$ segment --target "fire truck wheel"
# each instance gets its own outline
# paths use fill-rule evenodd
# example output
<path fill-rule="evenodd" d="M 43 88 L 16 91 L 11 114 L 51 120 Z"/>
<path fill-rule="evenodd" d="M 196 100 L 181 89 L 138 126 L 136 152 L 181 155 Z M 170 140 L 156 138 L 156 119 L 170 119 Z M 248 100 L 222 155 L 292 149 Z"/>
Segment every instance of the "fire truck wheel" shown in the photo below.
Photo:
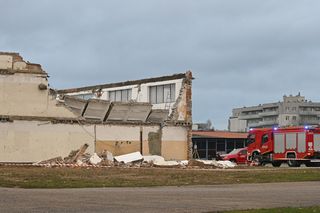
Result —
<path fill-rule="evenodd" d="M 307 162 L 305 163 L 306 167 L 320 167 L 320 163 L 316 162 Z"/>
<path fill-rule="evenodd" d="M 280 167 L 282 163 L 281 161 L 273 161 L 272 164 L 273 167 Z"/>
<path fill-rule="evenodd" d="M 300 167 L 301 164 L 299 164 L 301 163 L 295 160 L 288 160 L 288 162 L 287 162 L 289 167 Z"/>
<path fill-rule="evenodd" d="M 261 166 L 262 165 L 261 158 L 259 154 L 256 154 L 252 156 L 252 163 L 253 161 L 255 165 Z"/>

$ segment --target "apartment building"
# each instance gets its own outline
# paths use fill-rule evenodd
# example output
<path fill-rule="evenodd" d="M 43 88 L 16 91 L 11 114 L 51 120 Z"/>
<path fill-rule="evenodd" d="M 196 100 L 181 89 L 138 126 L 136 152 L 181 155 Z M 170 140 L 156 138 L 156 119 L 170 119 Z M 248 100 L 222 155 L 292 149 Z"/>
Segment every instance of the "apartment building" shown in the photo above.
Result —
<path fill-rule="evenodd" d="M 257 128 L 266 127 L 285 126 L 308 125 L 318 125 L 320 121 L 320 102 L 314 102 L 305 99 L 305 97 L 299 94 L 295 96 L 292 95 L 288 96 L 284 95 L 282 101 L 271 103 L 260 104 L 257 106 L 244 107 L 240 108 L 236 108 L 232 110 L 232 115 L 229 119 L 229 125 L 228 127 L 230 131 L 241 132 L 248 131 L 249 128 Z"/>

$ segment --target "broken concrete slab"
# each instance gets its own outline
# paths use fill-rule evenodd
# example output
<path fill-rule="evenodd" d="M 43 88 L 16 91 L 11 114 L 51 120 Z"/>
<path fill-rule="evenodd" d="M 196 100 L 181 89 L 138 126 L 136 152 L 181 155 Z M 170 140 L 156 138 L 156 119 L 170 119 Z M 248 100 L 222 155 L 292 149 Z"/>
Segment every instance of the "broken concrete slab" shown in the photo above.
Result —
<path fill-rule="evenodd" d="M 90 156 L 89 162 L 93 165 L 99 164 L 102 160 L 95 152 L 91 157 Z"/>
<path fill-rule="evenodd" d="M 80 98 L 75 97 L 66 95 L 65 97 L 64 95 L 64 104 L 69 108 L 78 116 L 82 116 L 82 114 L 87 104 L 87 101 Z"/>
<path fill-rule="evenodd" d="M 156 123 L 162 123 L 166 120 L 168 119 L 169 111 L 170 110 L 160 109 L 153 109 L 155 110 L 151 110 L 151 112 L 147 119 L 147 122 Z"/>
<path fill-rule="evenodd" d="M 110 102 L 108 101 L 96 99 L 89 99 L 88 102 L 87 106 L 83 114 L 83 117 L 87 119 L 91 119 L 103 121 L 105 118 L 110 106 Z"/>
<path fill-rule="evenodd" d="M 143 103 L 131 102 L 127 103 L 121 102 L 112 102 L 110 110 L 106 120 L 109 121 L 140 121 L 145 122 L 151 110 L 152 106 L 150 103 Z"/>
<path fill-rule="evenodd" d="M 165 160 L 162 156 L 156 155 L 152 155 L 148 156 L 143 156 L 143 161 L 149 163 L 153 163 L 157 161 L 165 161 Z"/>
<path fill-rule="evenodd" d="M 106 150 L 103 150 L 101 154 L 98 156 L 101 158 L 105 161 L 110 161 L 111 162 L 112 161 L 113 163 L 114 159 L 113 154 L 110 152 Z"/>
<path fill-rule="evenodd" d="M 121 163 L 120 162 L 126 163 L 125 164 L 138 161 L 142 161 L 143 159 L 143 157 L 140 152 L 134 152 L 132 153 L 131 153 L 123 155 L 115 156 L 114 158 L 117 162 Z"/>
<path fill-rule="evenodd" d="M 114 158 L 112 153 L 108 151 L 106 151 L 106 160 L 110 161 L 114 161 Z"/>
<path fill-rule="evenodd" d="M 145 122 L 147 119 L 148 115 L 149 115 L 152 108 L 152 105 L 149 103 L 135 103 L 130 106 L 130 110 L 127 116 L 127 121 L 140 121 Z"/>

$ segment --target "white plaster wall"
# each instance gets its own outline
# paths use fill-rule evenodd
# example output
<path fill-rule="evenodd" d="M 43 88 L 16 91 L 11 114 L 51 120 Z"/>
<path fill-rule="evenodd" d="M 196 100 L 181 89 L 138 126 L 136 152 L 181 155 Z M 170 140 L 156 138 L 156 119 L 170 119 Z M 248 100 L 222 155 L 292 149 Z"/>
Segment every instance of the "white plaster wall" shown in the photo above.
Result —
<path fill-rule="evenodd" d="M 15 62 L 13 65 L 13 69 L 16 70 L 25 70 L 27 68 L 27 64 L 26 63 L 21 61 L 22 62 Z"/>
<path fill-rule="evenodd" d="M 104 125 L 102 126 L 97 126 L 97 140 L 101 140 L 112 141 L 110 140 L 119 141 L 125 141 L 129 140 L 138 141 L 140 140 L 140 127 L 138 126 L 126 126 L 108 125 Z"/>
<path fill-rule="evenodd" d="M 162 133 L 162 140 L 165 141 L 187 141 L 187 133 L 188 135 L 187 127 L 171 126 L 167 126 L 163 128 Z"/>
<path fill-rule="evenodd" d="M 45 76 L 37 74 L 29 74 L 17 73 L 13 75 L 0 75 L 0 114 L 4 115 L 37 116 L 62 117 L 69 117 L 73 118 L 76 117 L 73 113 L 63 106 L 57 106 L 55 98 L 49 95 L 47 90 L 39 90 L 38 85 L 42 83 L 42 84 L 49 85 L 45 77 Z"/>
<path fill-rule="evenodd" d="M 0 55 L 0 69 L 12 69 L 13 57 L 9 55 Z"/>
<path fill-rule="evenodd" d="M 131 125 L 133 126 L 127 125 L 99 125 L 96 127 L 97 139 L 97 140 L 101 139 L 102 140 L 114 140 L 125 141 L 127 140 L 140 141 L 140 130 L 142 127 L 143 136 L 143 140 L 147 140 L 149 132 L 156 132 L 160 129 L 158 125 L 152 126 L 144 126 L 140 127 L 139 125 Z"/>
<path fill-rule="evenodd" d="M 16 121 L 12 122 L 4 122 L 0 123 L 0 162 L 36 162 L 60 156 L 65 157 L 73 150 L 77 150 L 85 143 L 89 144 L 88 152 L 92 154 L 95 150 L 95 140 L 94 125 L 64 124 L 51 124 L 50 122 L 30 121 Z M 187 130 L 183 127 L 164 127 L 162 134 L 162 139 L 161 152 L 165 159 L 187 159 Z M 139 142 L 140 140 L 140 126 L 110 125 L 96 125 L 96 135 L 97 141 L 113 142 L 120 141 L 129 141 L 135 143 L 135 152 L 140 150 Z M 159 131 L 159 126 L 142 126 L 143 136 L 143 154 L 149 155 L 148 140 L 148 133 Z M 125 145 L 121 147 L 125 150 L 129 147 Z"/>
<path fill-rule="evenodd" d="M 69 151 L 78 149 L 85 143 L 89 144 L 88 152 L 93 153 L 94 147 L 94 140 L 80 125 L 62 124 L 52 124 L 47 122 L 31 121 L 16 121 L 12 122 L 0 123 L 0 162 L 35 162 L 60 156 L 65 157 L 71 152 Z M 93 136 L 93 127 L 87 129 Z"/>

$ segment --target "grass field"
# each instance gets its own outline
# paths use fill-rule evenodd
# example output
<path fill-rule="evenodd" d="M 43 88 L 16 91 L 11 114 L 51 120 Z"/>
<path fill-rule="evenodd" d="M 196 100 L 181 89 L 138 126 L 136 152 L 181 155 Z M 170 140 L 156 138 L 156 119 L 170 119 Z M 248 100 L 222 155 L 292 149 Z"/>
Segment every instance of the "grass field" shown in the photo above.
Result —
<path fill-rule="evenodd" d="M 196 185 L 236 184 L 241 183 L 256 183 L 279 182 L 310 181 L 320 181 L 320 169 L 289 169 L 285 168 L 265 170 L 253 169 L 240 171 L 220 170 L 202 170 L 180 169 L 148 168 L 119 168 L 115 167 L 109 168 L 53 168 L 31 167 L 12 167 L 0 166 L 0 187 L 7 187 L 36 188 L 70 188 L 93 187 L 133 187 L 156 186 L 173 186 Z"/>
<path fill-rule="evenodd" d="M 315 206 L 317 207 L 307 207 L 289 208 L 283 208 L 265 209 L 248 210 L 236 211 L 229 211 L 225 213 L 316 213 L 320 212 L 320 206 Z"/>

